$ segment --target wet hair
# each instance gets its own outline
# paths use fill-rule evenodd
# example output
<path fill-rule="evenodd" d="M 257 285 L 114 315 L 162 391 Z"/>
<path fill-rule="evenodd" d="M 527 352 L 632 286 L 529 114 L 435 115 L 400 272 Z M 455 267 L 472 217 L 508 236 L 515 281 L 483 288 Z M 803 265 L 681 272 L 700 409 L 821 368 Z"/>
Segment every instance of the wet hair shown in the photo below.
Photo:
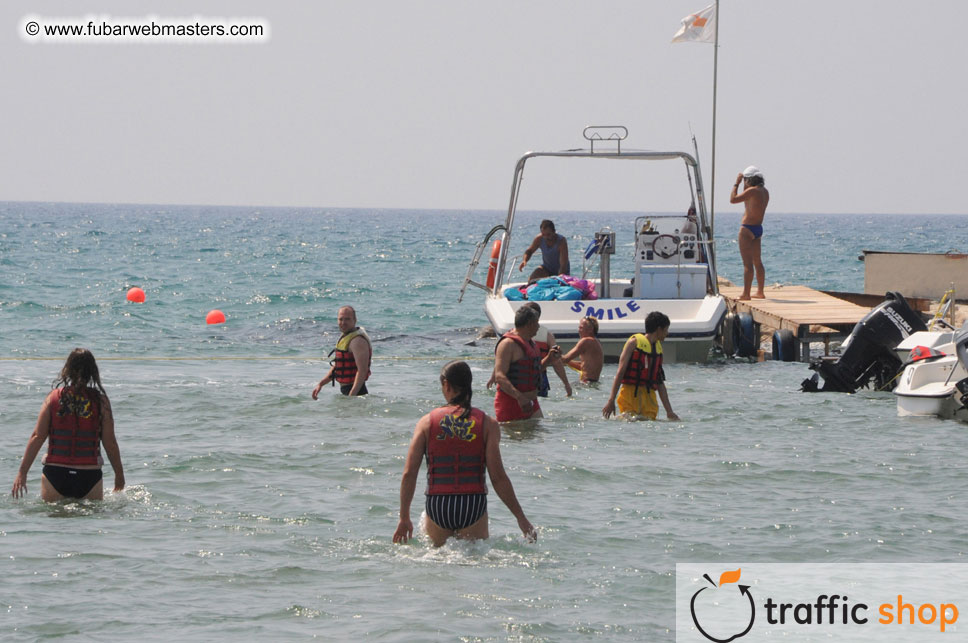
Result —
<path fill-rule="evenodd" d="M 63 386 L 77 389 L 82 388 L 95 388 L 103 393 L 104 390 L 100 380 L 98 367 L 93 355 L 89 350 L 81 348 L 75 348 L 69 355 L 57 379 L 54 383 L 54 388 L 58 388 Z"/>
<path fill-rule="evenodd" d="M 456 360 L 450 362 L 443 367 L 440 374 L 441 384 L 445 381 L 457 392 L 454 398 L 448 400 L 449 403 L 459 406 L 465 410 L 460 417 L 466 417 L 471 413 L 472 389 L 472 373 L 468 364 L 464 361 Z"/>
<path fill-rule="evenodd" d="M 592 329 L 594 337 L 597 337 L 599 329 L 599 324 L 597 318 L 592 316 L 587 316 L 583 319 L 587 320 Z"/>
<path fill-rule="evenodd" d="M 515 328 L 522 328 L 538 320 L 540 316 L 535 309 L 527 305 L 523 305 L 516 310 L 515 317 Z"/>
<path fill-rule="evenodd" d="M 106 400 L 107 396 L 99 376 L 99 370 L 93 355 L 89 350 L 81 348 L 75 348 L 69 355 L 58 377 L 52 384 L 52 388 L 69 388 L 79 392 L 86 389 L 93 389 L 101 395 L 91 395 L 101 417 L 101 409 L 102 399 Z"/>
<path fill-rule="evenodd" d="M 553 232 L 557 231 L 556 230 L 555 225 L 551 220 L 546 219 L 541 221 L 540 226 L 541 230 L 549 229 Z"/>
<path fill-rule="evenodd" d="M 755 175 L 750 177 L 745 177 L 747 182 L 751 186 L 761 186 L 765 184 L 764 177 L 759 175 Z"/>
<path fill-rule="evenodd" d="M 527 302 L 523 305 L 534 310 L 537 313 L 539 320 L 542 312 L 539 303 L 532 301 Z"/>
<path fill-rule="evenodd" d="M 645 319 L 645 327 L 646 333 L 652 333 L 662 328 L 667 328 L 670 326 L 671 322 L 668 316 L 658 311 L 651 311 Z"/>

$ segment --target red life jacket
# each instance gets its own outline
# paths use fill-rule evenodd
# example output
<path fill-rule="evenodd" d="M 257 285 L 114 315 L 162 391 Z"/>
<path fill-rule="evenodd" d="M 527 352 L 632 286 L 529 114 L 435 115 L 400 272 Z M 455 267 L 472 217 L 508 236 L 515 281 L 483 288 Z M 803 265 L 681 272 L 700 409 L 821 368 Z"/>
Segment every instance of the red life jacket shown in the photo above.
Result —
<path fill-rule="evenodd" d="M 467 417 L 461 418 L 462 408 L 457 406 L 439 407 L 430 413 L 431 428 L 426 447 L 426 456 L 428 467 L 428 479 L 426 495 L 472 494 L 488 493 L 484 477 L 486 468 L 485 461 L 484 426 L 486 416 L 483 411 L 473 408 Z"/>
<path fill-rule="evenodd" d="M 532 391 L 538 388 L 541 378 L 540 355 L 533 341 L 526 341 L 515 333 L 508 332 L 504 334 L 499 342 L 508 339 L 515 341 L 525 353 L 525 357 L 510 364 L 507 375 L 513 386 L 518 390 L 522 392 Z"/>
<path fill-rule="evenodd" d="M 355 380 L 358 369 L 352 352 L 349 348 L 350 342 L 357 337 L 363 337 L 368 345 L 370 358 L 372 362 L 372 346 L 368 337 L 363 329 L 357 328 L 342 336 L 330 355 L 335 354 L 334 363 L 334 382 L 338 382 L 342 385 L 352 384 Z M 369 368 L 364 381 L 368 380 L 371 373 Z"/>
<path fill-rule="evenodd" d="M 68 388 L 62 388 L 53 390 L 50 407 L 50 419 L 48 443 L 48 450 L 43 463 L 70 466 L 101 466 L 103 462 L 100 451 L 101 412 L 97 399 L 99 393 L 90 389 L 78 392 Z"/>
<path fill-rule="evenodd" d="M 635 395 L 641 385 L 648 391 L 655 390 L 664 379 L 662 348 L 660 342 L 651 343 L 644 334 L 635 334 L 636 346 L 623 376 L 622 383 L 635 386 Z"/>

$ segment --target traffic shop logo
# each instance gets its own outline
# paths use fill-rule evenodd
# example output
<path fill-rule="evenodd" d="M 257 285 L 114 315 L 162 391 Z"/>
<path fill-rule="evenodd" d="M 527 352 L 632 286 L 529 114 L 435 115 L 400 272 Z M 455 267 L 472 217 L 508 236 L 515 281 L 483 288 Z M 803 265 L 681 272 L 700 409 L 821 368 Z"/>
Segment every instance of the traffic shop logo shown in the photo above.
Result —
<path fill-rule="evenodd" d="M 721 573 L 718 586 L 707 574 L 702 574 L 709 584 L 705 585 L 695 592 L 690 601 L 690 613 L 697 630 L 707 639 L 716 643 L 728 643 L 744 636 L 752 629 L 755 619 L 755 602 L 748 585 L 737 584 L 741 576 L 741 569 Z M 722 617 L 725 608 L 727 619 Z"/>
<path fill-rule="evenodd" d="M 853 627 L 892 626 L 882 632 L 893 639 L 904 631 L 914 632 L 918 629 L 922 637 L 932 630 L 941 636 L 957 627 L 959 609 L 953 598 L 945 593 L 934 598 L 949 598 L 938 602 L 912 600 L 912 594 L 920 597 L 921 592 L 905 587 L 902 581 L 896 588 L 879 588 L 871 591 L 879 601 L 849 599 L 846 594 L 828 591 L 808 601 L 785 601 L 772 595 L 761 599 L 762 614 L 761 625 L 765 632 L 792 634 L 794 630 L 806 626 L 811 630 L 817 627 L 848 637 Z M 750 634 L 756 620 L 756 601 L 748 585 L 740 584 L 741 573 L 740 569 L 721 572 L 718 584 L 705 572 L 702 576 L 707 582 L 692 594 L 689 603 L 691 617 L 697 631 L 707 640 L 716 643 L 729 643 Z M 767 579 L 758 575 L 757 587 L 761 592 L 778 579 L 767 572 Z M 897 590 L 911 589 L 911 594 Z"/>

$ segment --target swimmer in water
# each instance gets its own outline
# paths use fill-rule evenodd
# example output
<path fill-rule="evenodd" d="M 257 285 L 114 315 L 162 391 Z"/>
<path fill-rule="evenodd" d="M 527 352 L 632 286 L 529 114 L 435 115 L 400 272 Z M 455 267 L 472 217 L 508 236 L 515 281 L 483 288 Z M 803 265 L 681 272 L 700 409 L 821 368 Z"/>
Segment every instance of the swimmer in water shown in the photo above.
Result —
<path fill-rule="evenodd" d="M 441 391 L 447 404 L 424 416 L 417 422 L 407 456 L 400 489 L 400 517 L 392 542 L 402 544 L 412 538 L 413 527 L 410 511 L 422 460 L 426 457 L 428 464 L 428 481 L 425 504 L 427 519 L 425 523 L 426 532 L 435 546 L 440 547 L 451 535 L 463 539 L 488 539 L 487 489 L 484 474 L 486 468 L 495 492 L 515 517 L 524 536 L 532 543 L 537 539 L 537 532 L 525 515 L 517 499 L 511 482 L 503 466 L 499 444 L 501 433 L 498 423 L 482 411 L 471 406 L 472 388 L 472 373 L 466 362 L 454 361 L 444 366 L 440 374 Z"/>
<path fill-rule="evenodd" d="M 578 328 L 580 338 L 577 344 L 562 357 L 562 361 L 581 372 L 580 381 L 584 383 L 594 383 L 599 381 L 604 359 L 602 346 L 597 337 L 598 327 L 598 319 L 586 316 L 579 321 Z"/>
<path fill-rule="evenodd" d="M 114 492 L 124 490 L 125 480 L 110 402 L 100 381 L 98 368 L 94 356 L 86 349 L 76 348 L 68 357 L 54 386 L 54 390 L 46 397 L 26 449 L 11 492 L 16 499 L 27 492 L 27 474 L 44 442 L 48 441 L 48 449 L 42 460 L 41 497 L 45 502 L 52 502 L 66 498 L 101 500 L 103 496 L 102 458 L 100 448 L 102 444 L 114 471 Z"/>
<path fill-rule="evenodd" d="M 370 375 L 370 367 L 372 360 L 372 346 L 369 338 L 364 329 L 358 326 L 355 308 L 345 305 L 338 310 L 337 322 L 342 335 L 330 355 L 336 354 L 332 367 L 312 391 L 312 399 L 316 400 L 323 387 L 330 383 L 339 382 L 341 394 L 349 396 L 363 396 L 368 394 L 366 383 Z"/>

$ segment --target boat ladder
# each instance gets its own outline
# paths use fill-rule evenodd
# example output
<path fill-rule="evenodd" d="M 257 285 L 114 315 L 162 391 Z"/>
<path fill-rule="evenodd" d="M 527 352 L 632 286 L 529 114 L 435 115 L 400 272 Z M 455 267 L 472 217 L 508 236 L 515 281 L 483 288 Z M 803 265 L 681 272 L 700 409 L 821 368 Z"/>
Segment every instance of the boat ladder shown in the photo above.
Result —
<path fill-rule="evenodd" d="M 458 302 L 459 304 L 462 300 L 468 285 L 472 285 L 487 291 L 492 289 L 486 285 L 473 280 L 473 276 L 489 240 L 499 231 L 506 231 L 505 225 L 497 225 L 491 229 L 477 245 L 473 258 L 470 264 L 461 288 Z"/>

